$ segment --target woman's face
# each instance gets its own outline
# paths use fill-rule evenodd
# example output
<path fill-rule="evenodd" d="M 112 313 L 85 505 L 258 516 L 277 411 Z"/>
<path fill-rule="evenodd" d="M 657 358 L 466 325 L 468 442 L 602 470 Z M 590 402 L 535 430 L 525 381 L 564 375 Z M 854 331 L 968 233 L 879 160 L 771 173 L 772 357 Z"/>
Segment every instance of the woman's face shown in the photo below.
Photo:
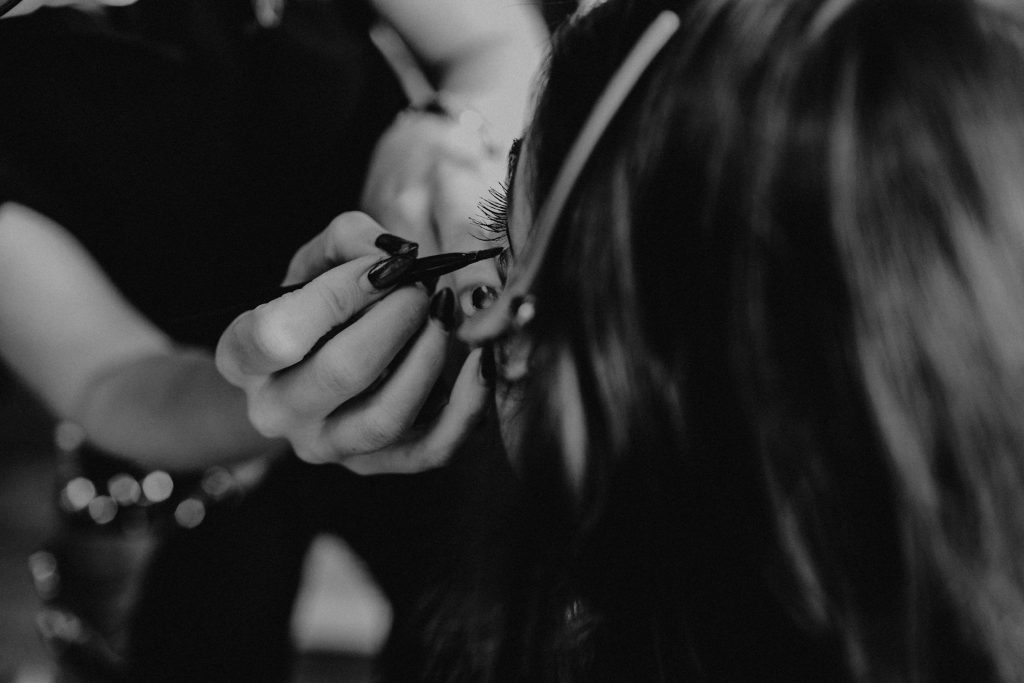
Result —
<path fill-rule="evenodd" d="M 501 432 L 507 451 L 513 463 L 520 462 L 521 446 L 523 442 L 521 381 L 525 378 L 525 365 L 521 360 L 524 341 L 517 334 L 494 342 L 494 352 L 497 372 L 495 394 Z M 503 286 L 513 274 L 516 256 L 526 247 L 532 221 L 531 201 L 526 192 L 527 184 L 523 176 L 527 164 L 520 162 L 520 151 L 526 147 L 524 140 L 516 142 L 509 154 L 508 187 L 505 199 L 504 240 L 504 251 L 498 259 L 499 275 Z"/>
<path fill-rule="evenodd" d="M 6 18 L 29 14 L 43 7 L 75 6 L 85 10 L 98 9 L 107 6 L 124 6 L 134 4 L 137 0 L 23 0 L 3 17 Z"/>
<path fill-rule="evenodd" d="M 533 343 L 528 334 L 514 329 L 494 344 L 496 367 L 496 403 L 502 437 L 513 464 L 522 461 L 522 450 L 527 443 L 527 426 L 523 418 L 523 394 L 528 367 L 527 359 Z M 514 279 L 516 259 L 521 257 L 531 238 L 534 218 L 533 200 L 528 191 L 530 184 L 527 177 L 529 145 L 525 138 L 521 145 L 515 145 L 510 153 L 508 190 L 506 199 L 505 252 L 499 259 L 499 275 L 503 284 L 509 279 Z M 551 416 L 561 424 L 561 442 L 572 445 L 563 455 L 567 480 L 577 489 L 582 481 L 585 463 L 584 448 L 584 421 L 575 373 L 571 363 L 561 362 L 551 369 L 553 374 L 543 384 L 556 394 L 546 402 L 559 414 Z M 542 292 L 532 292 L 541 303 L 544 298 Z"/>

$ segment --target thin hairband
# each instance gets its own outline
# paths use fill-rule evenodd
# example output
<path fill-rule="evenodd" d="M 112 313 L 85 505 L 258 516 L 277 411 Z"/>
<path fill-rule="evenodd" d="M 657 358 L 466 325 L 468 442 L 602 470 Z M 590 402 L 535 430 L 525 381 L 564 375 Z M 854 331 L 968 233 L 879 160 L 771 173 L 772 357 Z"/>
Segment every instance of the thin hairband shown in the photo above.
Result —
<path fill-rule="evenodd" d="M 573 144 L 538 214 L 533 233 L 533 243 L 530 248 L 534 254 L 544 254 L 574 186 L 598 142 L 624 101 L 652 62 L 679 28 L 680 20 L 676 13 L 666 10 L 659 14 L 643 33 L 611 78 L 595 104 Z M 460 336 L 470 344 L 495 337 L 505 329 L 511 315 L 517 314 L 509 308 L 519 304 L 528 293 L 528 289 L 541 265 L 541 258 L 531 258 L 523 271 L 491 306 L 466 321 L 460 330 Z"/>
<path fill-rule="evenodd" d="M 808 34 L 812 40 L 818 39 L 826 31 L 854 4 L 854 0 L 826 0 L 819 7 L 809 25 Z"/>

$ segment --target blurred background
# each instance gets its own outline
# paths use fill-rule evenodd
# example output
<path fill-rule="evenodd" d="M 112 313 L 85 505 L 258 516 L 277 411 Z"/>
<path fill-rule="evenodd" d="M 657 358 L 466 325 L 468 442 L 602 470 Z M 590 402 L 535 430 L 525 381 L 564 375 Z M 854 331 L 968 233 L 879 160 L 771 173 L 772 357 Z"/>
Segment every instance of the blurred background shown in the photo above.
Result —
<path fill-rule="evenodd" d="M 48 654 L 34 627 L 34 618 L 39 606 L 27 567 L 27 557 L 45 541 L 55 524 L 55 509 L 52 503 L 56 467 L 52 446 L 52 421 L 36 400 L 4 371 L 0 369 L 0 681 L 39 682 L 51 680 Z"/>
<path fill-rule="evenodd" d="M 35 593 L 27 558 L 45 543 L 57 526 L 56 505 L 57 456 L 53 438 L 54 422 L 36 399 L 0 366 L 0 683 L 51 683 L 56 680 L 52 657 L 36 630 L 36 620 L 41 604 Z M 316 540 L 307 557 L 304 583 L 295 607 L 291 629 L 301 654 L 292 679 L 297 683 L 328 681 L 352 683 L 371 680 L 371 659 L 385 639 L 390 622 L 390 607 L 368 575 L 360 560 L 338 539 L 324 535 Z"/>

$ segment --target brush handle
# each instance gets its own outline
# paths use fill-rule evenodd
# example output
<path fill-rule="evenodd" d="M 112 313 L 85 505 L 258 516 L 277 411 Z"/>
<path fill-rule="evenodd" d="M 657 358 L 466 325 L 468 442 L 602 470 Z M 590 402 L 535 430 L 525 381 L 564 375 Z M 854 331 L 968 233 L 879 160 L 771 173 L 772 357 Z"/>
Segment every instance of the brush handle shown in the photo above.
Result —
<path fill-rule="evenodd" d="M 310 282 L 306 281 L 296 284 L 262 289 L 256 292 L 245 301 L 213 309 L 200 311 L 177 318 L 174 322 L 177 326 L 196 327 L 208 330 L 214 327 L 219 331 L 224 329 L 235 317 L 259 305 L 301 288 Z M 394 287 L 400 287 L 420 282 L 459 270 L 473 263 L 495 257 L 500 252 L 501 248 L 492 248 L 475 252 L 440 254 L 418 259 L 406 274 L 395 283 Z"/>

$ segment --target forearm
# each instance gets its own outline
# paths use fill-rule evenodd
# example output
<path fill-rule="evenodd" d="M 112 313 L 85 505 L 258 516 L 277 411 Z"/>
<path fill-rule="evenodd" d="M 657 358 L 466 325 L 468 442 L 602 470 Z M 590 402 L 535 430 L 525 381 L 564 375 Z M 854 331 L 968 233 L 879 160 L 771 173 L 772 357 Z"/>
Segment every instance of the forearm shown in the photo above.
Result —
<path fill-rule="evenodd" d="M 148 466 L 176 469 L 204 466 L 259 454 L 273 445 L 259 438 L 248 422 L 242 394 L 220 379 L 209 353 L 180 350 L 120 294 L 93 259 L 69 232 L 47 217 L 19 204 L 0 205 L 0 355 L 58 416 L 80 423 L 92 443 L 113 453 Z"/>
<path fill-rule="evenodd" d="M 217 372 L 210 354 L 202 351 L 174 349 L 166 353 L 155 353 L 102 370 L 92 377 L 67 416 L 83 428 L 92 444 L 146 467 L 176 470 L 207 467 L 253 457 L 281 449 L 283 445 L 260 436 L 252 427 L 247 417 L 244 393 L 224 381 Z"/>

